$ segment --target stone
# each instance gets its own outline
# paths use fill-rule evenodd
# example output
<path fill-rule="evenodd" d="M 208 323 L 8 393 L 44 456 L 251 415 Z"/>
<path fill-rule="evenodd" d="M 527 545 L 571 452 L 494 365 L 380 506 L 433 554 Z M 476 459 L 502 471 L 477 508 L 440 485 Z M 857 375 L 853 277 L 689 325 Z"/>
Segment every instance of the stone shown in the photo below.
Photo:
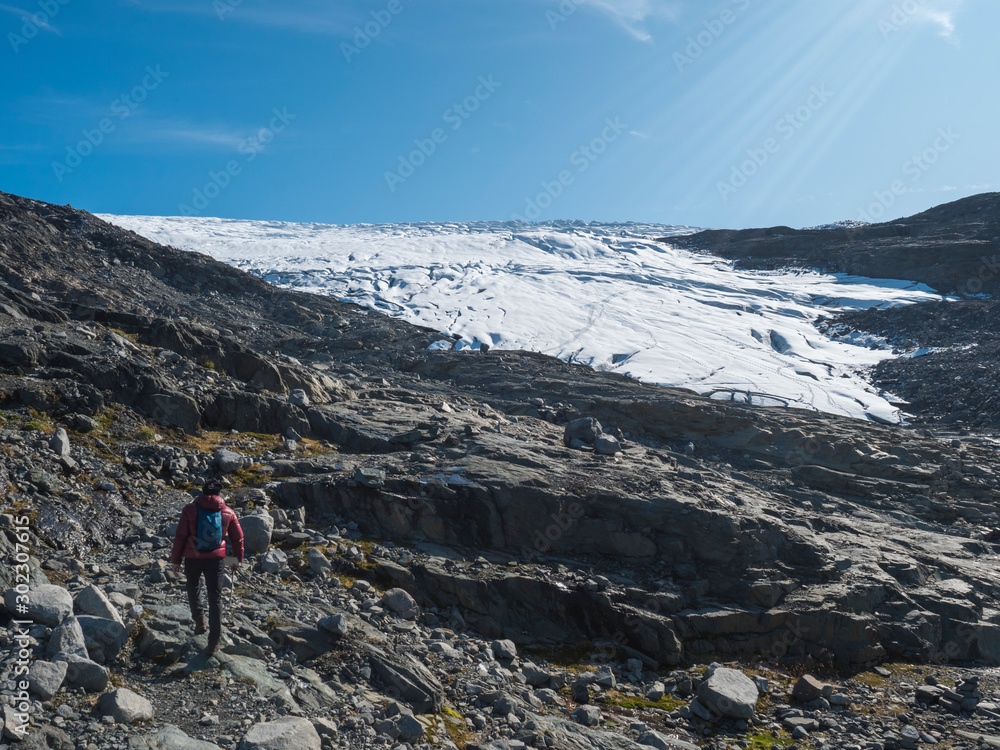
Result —
<path fill-rule="evenodd" d="M 656 731 L 647 731 L 638 738 L 638 744 L 655 748 L 657 750 L 698 750 L 698 746 L 692 743 L 665 735 Z"/>
<path fill-rule="evenodd" d="M 381 599 L 381 604 L 403 619 L 412 620 L 419 614 L 420 610 L 419 606 L 410 594 L 403 589 L 399 588 L 393 588 L 385 592 Z"/>
<path fill-rule="evenodd" d="M 80 615 L 77 619 L 82 629 L 85 640 L 88 655 L 94 661 L 100 663 L 107 663 L 113 661 L 127 642 L 129 635 L 128 629 L 119 621 L 86 615 Z"/>
<path fill-rule="evenodd" d="M 592 445 L 602 433 L 602 425 L 594 418 L 585 417 L 571 421 L 565 426 L 564 433 L 564 444 L 568 447 L 575 447 L 574 441 L 579 441 L 580 443 Z"/>
<path fill-rule="evenodd" d="M 536 691 L 535 694 L 543 703 L 552 705 L 561 702 L 557 692 L 549 688 L 543 688 Z"/>
<path fill-rule="evenodd" d="M 290 391 L 287 399 L 289 404 L 301 407 L 306 407 L 310 406 L 310 400 L 304 389 L 294 389 Z"/>
<path fill-rule="evenodd" d="M 72 654 L 68 655 L 62 654 L 57 654 L 52 661 L 65 661 L 67 665 L 67 671 L 64 685 L 71 687 L 79 687 L 88 692 L 103 692 L 107 687 L 109 676 L 108 669 L 87 658 Z"/>
<path fill-rule="evenodd" d="M 237 452 L 223 448 L 219 448 L 215 450 L 213 457 L 215 464 L 220 472 L 224 474 L 229 474 L 251 465 L 252 459 Z"/>
<path fill-rule="evenodd" d="M 538 687 L 543 686 L 549 683 L 551 676 L 549 672 L 539 667 L 532 662 L 524 662 L 521 667 L 521 671 L 524 676 L 527 683 L 533 687 Z"/>
<path fill-rule="evenodd" d="M 71 447 L 67 431 L 60 427 L 56 431 L 49 440 L 49 448 L 59 457 L 66 457 L 70 455 Z"/>
<path fill-rule="evenodd" d="M 698 687 L 697 694 L 699 699 L 709 711 L 726 718 L 739 719 L 749 719 L 754 716 L 755 708 L 759 696 L 757 688 L 753 681 L 740 671 L 729 668 L 719 668 Z"/>
<path fill-rule="evenodd" d="M 74 599 L 74 611 L 79 614 L 89 615 L 114 621 L 121 625 L 124 624 L 117 609 L 100 588 L 94 585 L 90 585 L 78 591 Z"/>
<path fill-rule="evenodd" d="M 307 554 L 307 563 L 309 567 L 315 574 L 323 576 L 327 575 L 333 569 L 329 560 L 320 550 L 314 548 L 309 550 Z"/>
<path fill-rule="evenodd" d="M 25 714 L 17 711 L 12 705 L 4 704 L 3 703 L 0 724 L 2 731 L 3 738 L 15 742 L 19 742 L 27 738 L 27 734 L 30 730 L 30 725 L 25 719 Z"/>
<path fill-rule="evenodd" d="M 354 481 L 363 486 L 374 488 L 381 487 L 385 484 L 386 474 L 385 469 L 377 468 L 358 467 L 353 474 Z"/>
<path fill-rule="evenodd" d="M 511 661 L 517 658 L 517 650 L 515 645 L 511 640 L 505 639 L 503 640 L 494 640 L 491 645 L 491 650 L 495 659 L 501 661 Z"/>
<path fill-rule="evenodd" d="M 78 618 L 72 616 L 53 629 L 46 647 L 46 656 L 51 657 L 60 654 L 81 656 L 87 658 L 88 654 L 84 633 Z"/>
<path fill-rule="evenodd" d="M 795 684 L 792 691 L 792 698 L 801 703 L 809 703 L 818 698 L 823 696 L 825 684 L 813 676 L 805 673 Z"/>
<path fill-rule="evenodd" d="M 602 715 L 600 710 L 597 706 L 589 705 L 581 705 L 573 711 L 572 718 L 585 726 L 591 727 L 599 725 L 602 719 Z"/>
<path fill-rule="evenodd" d="M 444 700 L 444 688 L 435 676 L 425 667 L 408 654 L 389 653 L 369 643 L 362 644 L 367 655 L 372 669 L 386 685 L 398 695 L 400 699 L 406 702 L 418 713 L 440 713 Z"/>
<path fill-rule="evenodd" d="M 394 722 L 399 738 L 407 742 L 415 742 L 423 736 L 424 732 L 424 727 L 416 718 L 408 714 L 401 714 Z"/>
<path fill-rule="evenodd" d="M 246 555 L 264 554 L 269 548 L 274 527 L 274 520 L 269 514 L 261 512 L 241 519 L 240 524 L 244 534 L 244 549 Z"/>
<path fill-rule="evenodd" d="M 63 683 L 66 676 L 68 666 L 66 662 L 35 661 L 29 670 L 28 675 L 29 689 L 45 702 L 57 694 Z"/>
<path fill-rule="evenodd" d="M 911 725 L 907 724 L 899 732 L 900 738 L 899 742 L 900 746 L 909 750 L 914 750 L 922 739 L 919 730 Z"/>
<path fill-rule="evenodd" d="M 783 719 L 782 723 L 787 729 L 792 730 L 800 727 L 807 731 L 814 731 L 820 728 L 820 724 L 818 720 L 808 717 L 790 716 Z"/>
<path fill-rule="evenodd" d="M 264 554 L 260 562 L 261 570 L 267 573 L 278 573 L 287 567 L 287 555 L 281 549 L 272 549 Z"/>
<path fill-rule="evenodd" d="M 154 716 L 153 706 L 149 700 L 127 688 L 119 688 L 102 695 L 99 704 L 99 710 L 102 716 L 112 716 L 118 724 L 130 724 L 140 721 L 151 721 Z"/>
<path fill-rule="evenodd" d="M 317 624 L 320 629 L 339 637 L 346 635 L 349 630 L 349 624 L 345 615 L 341 614 L 337 614 L 320 619 Z"/>
<path fill-rule="evenodd" d="M 645 692 L 646 699 L 650 701 L 656 702 L 662 699 L 666 692 L 664 683 L 657 681 L 652 684 L 652 686 Z"/>
<path fill-rule="evenodd" d="M 611 689 L 616 688 L 617 682 L 614 673 L 610 666 L 606 665 L 603 665 L 598 668 L 595 677 L 595 682 L 603 687 Z"/>
<path fill-rule="evenodd" d="M 267 722 L 256 723 L 243 737 L 238 746 L 238 750 L 321 750 L 322 744 L 319 735 L 311 722 L 305 718 L 286 717 Z"/>
<path fill-rule="evenodd" d="M 621 452 L 621 445 L 618 439 L 610 435 L 603 434 L 598 436 L 594 443 L 594 450 L 596 454 L 613 456 Z"/>
<path fill-rule="evenodd" d="M 26 611 L 20 610 L 15 589 L 11 588 L 4 594 L 4 603 L 8 612 L 17 614 L 20 619 L 26 619 L 52 627 L 56 627 L 73 612 L 73 598 L 65 588 L 50 584 L 42 584 L 29 588 L 27 596 L 27 602 L 22 602 L 21 606 L 26 607 Z"/>

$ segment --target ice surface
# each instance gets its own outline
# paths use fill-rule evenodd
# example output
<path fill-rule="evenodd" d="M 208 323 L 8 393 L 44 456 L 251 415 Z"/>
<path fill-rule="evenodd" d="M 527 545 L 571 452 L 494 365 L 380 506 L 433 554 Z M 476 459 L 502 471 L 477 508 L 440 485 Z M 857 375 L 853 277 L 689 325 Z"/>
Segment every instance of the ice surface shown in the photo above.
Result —
<path fill-rule="evenodd" d="M 838 311 L 899 305 L 940 298 L 930 288 L 910 282 L 804 272 L 757 272 L 735 269 L 731 263 L 654 241 L 691 230 L 660 225 L 560 223 L 529 225 L 502 222 L 338 226 L 208 218 L 105 216 L 107 220 L 161 243 L 203 253 L 256 274 L 277 285 L 334 296 L 463 338 L 459 347 L 533 350 L 655 383 L 685 387 L 716 398 L 807 408 L 856 417 L 899 422 L 899 412 L 863 378 L 863 370 L 892 355 L 891 351 L 829 338 L 813 322 Z"/>

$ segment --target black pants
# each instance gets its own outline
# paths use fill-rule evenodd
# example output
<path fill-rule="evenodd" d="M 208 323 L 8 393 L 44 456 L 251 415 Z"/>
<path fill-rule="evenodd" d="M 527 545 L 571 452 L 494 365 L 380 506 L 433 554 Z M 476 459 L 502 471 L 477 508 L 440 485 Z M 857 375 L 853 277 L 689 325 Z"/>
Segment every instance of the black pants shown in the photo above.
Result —
<path fill-rule="evenodd" d="M 196 625 L 204 624 L 204 612 L 201 600 L 201 579 L 204 574 L 206 584 L 209 613 L 209 641 L 217 643 L 221 635 L 222 605 L 221 593 L 224 573 L 223 558 L 205 559 L 185 558 L 185 569 L 187 590 L 192 617 Z"/>

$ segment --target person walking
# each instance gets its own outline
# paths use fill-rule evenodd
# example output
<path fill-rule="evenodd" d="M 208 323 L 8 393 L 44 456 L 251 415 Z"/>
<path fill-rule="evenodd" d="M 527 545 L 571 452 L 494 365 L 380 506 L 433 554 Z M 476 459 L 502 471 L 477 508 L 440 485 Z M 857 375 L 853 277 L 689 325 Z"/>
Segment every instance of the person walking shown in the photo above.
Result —
<path fill-rule="evenodd" d="M 236 569 L 244 559 L 243 533 L 235 513 L 221 497 L 222 484 L 213 480 L 205 485 L 200 496 L 184 507 L 181 513 L 172 549 L 171 562 L 174 575 L 179 575 L 183 559 L 188 597 L 196 634 L 206 632 L 204 612 L 201 600 L 201 577 L 205 578 L 208 603 L 208 641 L 206 653 L 210 657 L 217 652 L 221 636 L 222 596 L 224 561 L 227 555 L 226 538 L 230 543 L 230 553 L 236 560 Z"/>

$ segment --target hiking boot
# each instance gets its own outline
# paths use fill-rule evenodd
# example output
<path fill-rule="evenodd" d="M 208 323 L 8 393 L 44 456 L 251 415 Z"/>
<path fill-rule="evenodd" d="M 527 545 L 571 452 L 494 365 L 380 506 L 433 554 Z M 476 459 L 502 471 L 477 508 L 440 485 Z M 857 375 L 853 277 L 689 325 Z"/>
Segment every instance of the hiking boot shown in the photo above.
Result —
<path fill-rule="evenodd" d="M 215 656 L 219 649 L 219 643 L 218 639 L 210 639 L 207 645 L 205 652 L 206 656 L 209 657 Z"/>
<path fill-rule="evenodd" d="M 194 630 L 194 634 L 197 635 L 204 634 L 207 630 L 206 626 L 203 622 L 201 623 L 196 623 Z"/>

